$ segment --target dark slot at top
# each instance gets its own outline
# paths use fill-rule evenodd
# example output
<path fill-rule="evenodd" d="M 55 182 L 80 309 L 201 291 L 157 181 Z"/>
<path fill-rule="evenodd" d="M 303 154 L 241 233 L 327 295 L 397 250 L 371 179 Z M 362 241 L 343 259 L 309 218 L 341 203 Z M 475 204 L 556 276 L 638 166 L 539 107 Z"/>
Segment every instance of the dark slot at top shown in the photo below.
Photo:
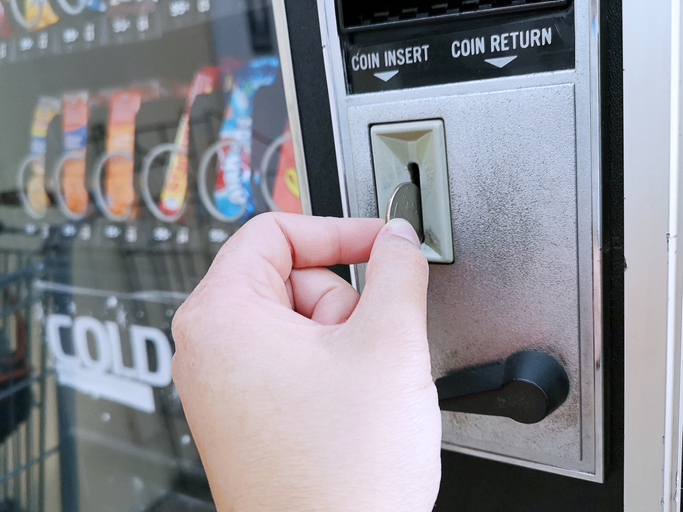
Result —
<path fill-rule="evenodd" d="M 390 25 L 406 24 L 435 19 L 442 20 L 452 18 L 478 17 L 492 15 L 513 13 L 552 8 L 561 8 L 567 6 L 571 0 L 452 0 L 448 1 L 429 0 L 337 0 L 341 29 L 345 31 L 354 31 Z"/>

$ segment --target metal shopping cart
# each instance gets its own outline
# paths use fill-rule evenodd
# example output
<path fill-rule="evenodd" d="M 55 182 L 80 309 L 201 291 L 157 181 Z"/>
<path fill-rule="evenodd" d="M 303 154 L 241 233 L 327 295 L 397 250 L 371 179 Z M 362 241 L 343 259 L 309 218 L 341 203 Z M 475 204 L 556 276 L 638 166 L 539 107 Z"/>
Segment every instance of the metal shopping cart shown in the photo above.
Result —
<path fill-rule="evenodd" d="M 0 256 L 0 357 L 0 511 L 42 511 L 46 509 L 47 467 L 58 469 L 59 442 L 57 433 L 48 431 L 49 426 L 56 426 L 56 422 L 50 422 L 47 416 L 58 412 L 48 405 L 55 392 L 55 378 L 47 363 L 47 350 L 42 340 L 43 333 L 32 310 L 37 305 L 37 298 L 32 288 L 33 281 L 45 271 L 45 263 L 31 254 L 15 251 L 1 251 Z"/>

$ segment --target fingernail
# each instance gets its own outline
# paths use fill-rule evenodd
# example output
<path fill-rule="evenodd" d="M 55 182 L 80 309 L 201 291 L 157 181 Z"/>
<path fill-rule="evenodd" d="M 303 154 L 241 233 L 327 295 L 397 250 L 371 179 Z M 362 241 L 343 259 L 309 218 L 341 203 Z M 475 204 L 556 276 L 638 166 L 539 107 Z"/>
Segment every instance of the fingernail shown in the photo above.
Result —
<path fill-rule="evenodd" d="M 409 241 L 419 248 L 422 246 L 417 235 L 414 229 L 410 223 L 404 219 L 400 218 L 394 218 L 385 225 L 384 229 L 393 234 Z"/>

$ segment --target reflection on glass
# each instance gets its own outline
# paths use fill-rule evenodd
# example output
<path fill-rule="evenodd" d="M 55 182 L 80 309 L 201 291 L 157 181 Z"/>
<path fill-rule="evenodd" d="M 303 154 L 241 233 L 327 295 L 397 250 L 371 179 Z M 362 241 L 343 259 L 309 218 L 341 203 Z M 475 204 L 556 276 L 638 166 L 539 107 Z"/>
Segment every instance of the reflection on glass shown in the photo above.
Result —
<path fill-rule="evenodd" d="M 264 0 L 0 0 L 0 419 L 0 510 L 61 511 L 214 510 L 205 477 L 171 378 L 170 363 L 174 348 L 170 325 L 175 310 L 203 276 L 219 248 L 246 220 L 264 211 L 302 212 L 271 5 Z"/>

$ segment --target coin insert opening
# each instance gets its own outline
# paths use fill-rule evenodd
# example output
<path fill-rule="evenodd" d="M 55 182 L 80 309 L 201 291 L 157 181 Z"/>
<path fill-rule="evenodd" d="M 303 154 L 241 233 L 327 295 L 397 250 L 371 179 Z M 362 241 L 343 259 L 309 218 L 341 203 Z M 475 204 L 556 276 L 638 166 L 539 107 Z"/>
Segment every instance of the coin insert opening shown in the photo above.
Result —
<path fill-rule="evenodd" d="M 419 165 L 415 162 L 409 162 L 407 165 L 408 172 L 410 173 L 411 181 L 414 184 L 420 189 L 420 172 Z"/>
<path fill-rule="evenodd" d="M 415 222 L 414 227 L 424 235 L 422 250 L 429 262 L 450 264 L 454 261 L 452 223 L 444 122 L 440 119 L 376 124 L 370 126 L 370 145 L 377 197 L 377 212 L 394 207 L 394 214 L 401 213 Z"/>
<path fill-rule="evenodd" d="M 420 180 L 420 169 L 418 163 L 412 161 L 407 164 L 407 169 L 410 175 L 411 182 L 419 189 L 421 195 Z M 424 242 L 424 219 L 421 210 L 420 213 L 420 223 L 422 229 L 417 232 L 420 238 L 420 242 Z"/>

